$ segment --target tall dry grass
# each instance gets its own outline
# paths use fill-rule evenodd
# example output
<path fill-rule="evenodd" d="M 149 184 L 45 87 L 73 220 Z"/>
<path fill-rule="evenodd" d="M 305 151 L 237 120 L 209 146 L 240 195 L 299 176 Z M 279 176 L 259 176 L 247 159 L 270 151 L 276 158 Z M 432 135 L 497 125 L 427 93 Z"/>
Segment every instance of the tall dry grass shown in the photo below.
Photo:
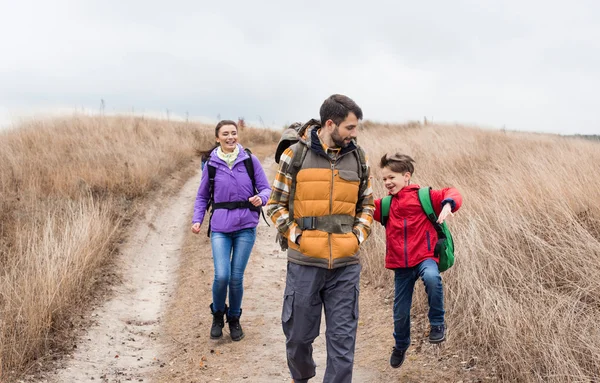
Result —
<path fill-rule="evenodd" d="M 378 161 L 385 152 L 397 150 L 413 156 L 416 162 L 414 182 L 439 188 L 449 185 L 457 187 L 464 197 L 463 206 L 450 224 L 455 241 L 457 260 L 455 266 L 443 274 L 446 296 L 447 319 L 451 335 L 448 346 L 484 358 L 504 381 L 537 382 L 581 382 L 600 381 L 600 199 L 600 143 L 541 134 L 491 131 L 455 126 L 398 126 L 367 124 L 359 139 L 369 154 L 373 168 L 375 194 L 380 197 L 384 195 Z M 365 278 L 389 291 L 393 289 L 392 271 L 383 274 L 384 232 L 378 227 L 364 249 Z M 413 313 L 426 313 L 427 305 L 423 289 L 419 287 Z"/>
<path fill-rule="evenodd" d="M 0 133 L 0 381 L 4 381 L 11 371 L 20 372 L 33 360 L 43 355 L 54 342 L 53 331 L 69 323 L 72 308 L 88 296 L 98 279 L 101 268 L 114 252 L 114 242 L 132 213 L 133 203 L 159 187 L 170 174 L 186 168 L 192 173 L 192 161 L 200 149 L 209 148 L 214 141 L 214 127 L 136 117 L 73 117 L 31 121 L 16 129 Z M 268 130 L 247 128 L 242 133 L 242 142 L 249 146 L 276 143 L 278 134 Z"/>

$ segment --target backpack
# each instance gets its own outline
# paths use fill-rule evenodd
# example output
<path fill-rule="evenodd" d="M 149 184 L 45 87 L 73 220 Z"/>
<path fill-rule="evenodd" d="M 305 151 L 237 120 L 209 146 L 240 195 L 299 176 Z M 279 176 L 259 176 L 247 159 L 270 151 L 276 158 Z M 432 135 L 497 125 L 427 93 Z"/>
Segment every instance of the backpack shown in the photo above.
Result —
<path fill-rule="evenodd" d="M 295 143 L 299 141 L 300 138 L 304 133 L 308 127 L 315 124 L 319 124 L 318 120 L 312 119 L 303 125 L 300 123 L 296 122 L 292 124 L 287 128 L 283 132 L 280 138 L 275 154 L 275 160 L 279 165 L 280 158 L 283 152 L 289 147 Z"/>
<path fill-rule="evenodd" d="M 438 224 L 436 215 L 432 205 L 430 192 L 431 187 L 419 189 L 418 194 L 419 200 L 422 208 L 427 217 L 434 227 L 438 236 L 438 240 L 434 249 L 434 256 L 439 259 L 438 268 L 441 273 L 453 266 L 455 260 L 453 239 L 446 223 Z M 391 204 L 391 196 L 389 195 L 381 199 L 381 224 L 385 227 L 388 221 Z"/>
<path fill-rule="evenodd" d="M 211 224 L 210 222 L 215 209 L 228 209 L 247 208 L 253 211 L 260 212 L 265 222 L 269 226 L 270 226 L 265 217 L 262 206 L 254 206 L 248 201 L 234 201 L 218 203 L 214 203 L 214 187 L 216 172 L 216 167 L 209 165 L 208 160 L 207 160 L 203 167 L 208 170 L 209 180 L 209 201 L 207 205 L 207 212 L 211 207 L 207 236 L 210 237 L 211 229 Z M 243 161 L 244 165 L 251 180 L 254 193 L 258 194 L 258 190 L 256 184 L 253 161 L 252 160 L 252 152 L 246 148 L 243 150 L 248 154 L 248 158 Z"/>
<path fill-rule="evenodd" d="M 294 202 L 296 187 L 297 175 L 301 168 L 309 149 L 306 145 L 299 143 L 295 143 L 289 147 L 292 147 L 293 154 L 292 159 L 288 170 L 292 179 L 289 196 L 289 204 L 288 211 L 289 216 L 293 221 L 294 213 Z M 362 195 L 368 186 L 368 167 L 364 151 L 358 148 L 352 152 L 357 161 L 360 183 L 358 195 Z M 276 237 L 276 242 L 279 243 L 281 250 L 284 251 L 288 249 L 288 244 L 287 239 L 279 231 Z M 300 136 L 304 135 L 309 126 L 321 124 L 318 120 L 312 119 L 303 126 L 302 126 L 298 132 Z"/>

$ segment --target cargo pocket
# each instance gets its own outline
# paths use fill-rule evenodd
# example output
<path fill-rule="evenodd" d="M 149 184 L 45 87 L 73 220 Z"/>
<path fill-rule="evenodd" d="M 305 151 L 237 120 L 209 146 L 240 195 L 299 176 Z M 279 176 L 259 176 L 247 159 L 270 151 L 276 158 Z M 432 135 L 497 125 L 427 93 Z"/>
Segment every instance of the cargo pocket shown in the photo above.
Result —
<path fill-rule="evenodd" d="M 282 315 L 281 319 L 283 323 L 285 323 L 289 321 L 292 316 L 293 310 L 294 296 L 294 292 L 292 291 L 290 292 L 286 292 L 284 296 L 284 300 L 283 304 Z"/>
<path fill-rule="evenodd" d="M 359 289 L 357 285 L 354 289 L 354 302 L 353 317 L 354 319 L 358 319 L 359 317 Z"/>

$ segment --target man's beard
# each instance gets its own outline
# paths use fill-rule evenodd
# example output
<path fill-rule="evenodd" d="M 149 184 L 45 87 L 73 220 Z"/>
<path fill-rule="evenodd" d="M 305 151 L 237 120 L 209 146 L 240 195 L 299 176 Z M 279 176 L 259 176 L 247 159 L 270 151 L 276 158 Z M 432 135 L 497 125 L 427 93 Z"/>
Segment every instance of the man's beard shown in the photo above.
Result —
<path fill-rule="evenodd" d="M 344 140 L 339 134 L 339 129 L 337 126 L 332 133 L 331 136 L 332 140 L 336 146 L 340 148 L 344 148 L 346 147 L 350 144 L 351 140 L 352 139 L 348 139 L 348 141 Z"/>

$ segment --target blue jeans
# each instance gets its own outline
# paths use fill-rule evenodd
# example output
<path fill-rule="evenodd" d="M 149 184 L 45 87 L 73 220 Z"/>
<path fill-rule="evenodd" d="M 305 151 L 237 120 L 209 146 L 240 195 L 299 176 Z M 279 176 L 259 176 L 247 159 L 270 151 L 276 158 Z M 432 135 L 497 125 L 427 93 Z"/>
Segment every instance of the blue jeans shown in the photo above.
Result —
<path fill-rule="evenodd" d="M 220 311 L 224 312 L 228 288 L 229 288 L 229 310 L 228 315 L 232 317 L 239 317 L 241 314 L 241 306 L 243 294 L 243 282 L 244 272 L 248 262 L 256 237 L 256 228 L 248 228 L 229 233 L 212 232 L 210 236 L 213 256 L 215 273 L 212 292 L 213 296 L 213 307 L 215 311 Z"/>
<path fill-rule="evenodd" d="M 430 325 L 437 326 L 444 324 L 444 305 L 442 279 L 438 269 L 437 263 L 432 259 L 427 259 L 414 267 L 394 269 L 395 275 L 395 294 L 393 311 L 395 347 L 400 350 L 406 350 L 410 345 L 410 312 L 415 282 L 419 277 L 423 280 L 428 297 L 429 307 L 429 317 Z"/>

